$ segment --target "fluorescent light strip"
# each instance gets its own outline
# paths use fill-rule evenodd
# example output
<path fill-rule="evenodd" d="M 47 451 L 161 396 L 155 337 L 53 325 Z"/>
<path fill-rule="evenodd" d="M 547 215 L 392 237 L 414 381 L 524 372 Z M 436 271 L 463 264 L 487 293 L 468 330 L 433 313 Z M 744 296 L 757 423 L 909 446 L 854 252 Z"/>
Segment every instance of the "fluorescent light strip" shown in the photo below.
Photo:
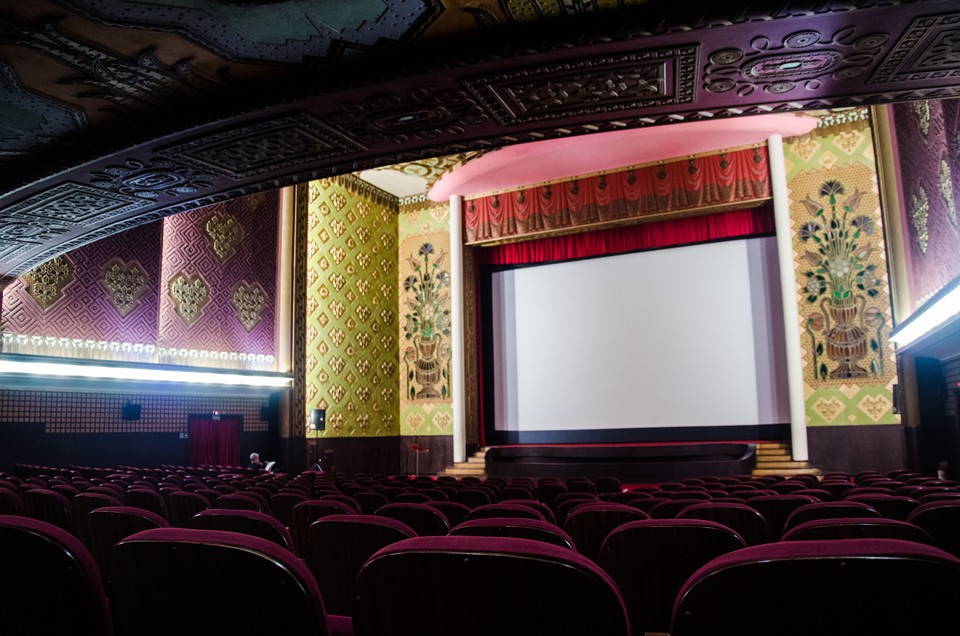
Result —
<path fill-rule="evenodd" d="M 890 335 L 890 340 L 900 346 L 905 346 L 914 342 L 960 313 L 960 286 L 957 286 L 927 309 L 904 324 Z"/>
<path fill-rule="evenodd" d="M 291 386 L 291 379 L 285 376 L 225 373 L 219 373 L 204 371 L 188 371 L 134 367 L 109 366 L 65 363 L 4 360 L 0 356 L 0 373 L 24 374 L 36 376 L 93 379 L 108 379 L 128 381 L 169 382 L 194 384 L 245 386 L 284 388 Z"/>

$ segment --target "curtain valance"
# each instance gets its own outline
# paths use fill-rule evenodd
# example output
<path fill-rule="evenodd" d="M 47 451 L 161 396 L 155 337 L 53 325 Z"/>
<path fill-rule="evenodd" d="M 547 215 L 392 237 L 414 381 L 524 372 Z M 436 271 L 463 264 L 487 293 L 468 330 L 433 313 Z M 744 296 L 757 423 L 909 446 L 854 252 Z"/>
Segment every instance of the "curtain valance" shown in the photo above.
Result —
<path fill-rule="evenodd" d="M 672 214 L 768 199 L 771 195 L 766 147 L 758 147 L 662 163 L 610 173 L 603 173 L 561 182 L 528 187 L 520 190 L 468 199 L 464 203 L 465 240 L 467 244 L 480 244 L 539 233 L 601 227 L 610 224 L 648 219 L 660 219 Z"/>

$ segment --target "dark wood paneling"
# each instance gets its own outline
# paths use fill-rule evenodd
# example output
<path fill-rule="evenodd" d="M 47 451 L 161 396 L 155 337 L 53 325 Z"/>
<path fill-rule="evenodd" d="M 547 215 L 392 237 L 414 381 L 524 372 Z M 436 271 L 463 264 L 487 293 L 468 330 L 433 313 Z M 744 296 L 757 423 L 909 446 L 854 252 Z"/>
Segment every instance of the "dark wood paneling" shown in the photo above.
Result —
<path fill-rule="evenodd" d="M 861 425 L 857 426 L 847 426 L 807 427 L 810 462 L 825 472 L 838 471 L 854 473 L 866 470 L 888 471 L 908 468 L 904 428 L 900 425 Z"/>

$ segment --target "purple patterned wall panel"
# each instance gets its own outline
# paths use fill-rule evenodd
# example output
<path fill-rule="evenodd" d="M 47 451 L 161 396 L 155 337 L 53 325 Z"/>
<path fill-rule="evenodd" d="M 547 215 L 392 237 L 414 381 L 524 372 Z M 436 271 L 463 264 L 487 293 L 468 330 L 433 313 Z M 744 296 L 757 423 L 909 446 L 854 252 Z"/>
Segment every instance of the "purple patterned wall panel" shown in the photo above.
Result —
<path fill-rule="evenodd" d="M 960 273 L 960 226 L 957 205 L 960 200 L 960 99 L 900 103 L 892 106 L 900 177 L 901 220 L 905 229 L 906 266 L 911 307 L 915 309 Z"/>
<path fill-rule="evenodd" d="M 15 281 L 3 292 L 3 333 L 12 334 L 155 345 L 158 310 L 158 283 L 160 276 L 161 223 L 151 223 L 74 250 L 61 258 L 68 263 L 49 302 L 44 302 L 29 292 L 29 287 L 43 265 Z M 68 351 L 46 350 L 48 354 L 70 355 Z"/>
<path fill-rule="evenodd" d="M 278 232 L 279 192 L 273 191 L 221 203 L 165 219 L 158 348 L 241 353 L 274 356 L 277 240 Z"/>

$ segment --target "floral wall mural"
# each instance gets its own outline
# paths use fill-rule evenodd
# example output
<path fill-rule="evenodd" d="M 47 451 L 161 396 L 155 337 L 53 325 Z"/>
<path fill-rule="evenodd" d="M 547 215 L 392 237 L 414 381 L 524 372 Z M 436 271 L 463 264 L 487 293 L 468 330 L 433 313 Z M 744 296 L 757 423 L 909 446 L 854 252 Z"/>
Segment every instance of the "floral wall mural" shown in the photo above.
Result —
<path fill-rule="evenodd" d="M 802 340 L 807 422 L 810 426 L 899 423 L 899 416 L 893 413 L 893 385 L 897 382 L 894 350 L 888 339 L 892 317 L 875 157 L 867 109 L 847 113 L 843 118 L 825 117 L 820 128 L 785 145 Z"/>
<path fill-rule="evenodd" d="M 399 297 L 400 379 L 401 390 L 400 411 L 400 435 L 452 435 L 450 308 L 450 292 L 449 253 L 450 249 L 449 206 L 447 202 L 434 203 L 423 199 L 402 206 L 399 221 L 399 269 L 400 293 Z"/>
<path fill-rule="evenodd" d="M 306 414 L 318 407 L 327 411 L 326 430 L 318 434 L 323 437 L 370 437 L 398 435 L 398 423 L 397 213 L 394 198 L 351 177 L 313 181 L 309 185 L 307 295 Z"/>

